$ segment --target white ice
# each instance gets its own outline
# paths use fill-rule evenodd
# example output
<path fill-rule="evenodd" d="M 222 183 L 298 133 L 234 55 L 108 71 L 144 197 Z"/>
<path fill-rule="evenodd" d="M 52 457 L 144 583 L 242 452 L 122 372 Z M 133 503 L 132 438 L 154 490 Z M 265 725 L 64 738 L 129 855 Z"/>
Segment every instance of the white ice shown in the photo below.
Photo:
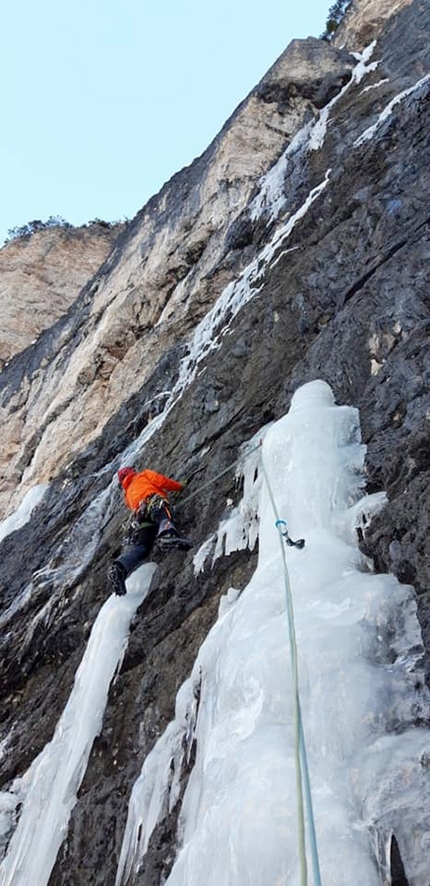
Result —
<path fill-rule="evenodd" d="M 216 560 L 235 551 L 246 549 L 253 550 L 258 538 L 258 502 L 262 479 L 259 469 L 260 455 L 260 447 L 269 426 L 261 430 L 241 448 L 236 474 L 236 481 L 244 480 L 243 495 L 237 506 L 233 507 L 232 500 L 227 501 L 226 513 L 221 520 L 217 530 L 199 548 L 193 558 L 194 571 L 196 575 L 203 571 L 209 559 L 212 567 Z"/>
<path fill-rule="evenodd" d="M 389 844 L 395 832 L 410 886 L 428 886 L 430 798 L 429 783 L 430 733 L 412 724 L 429 720 L 430 704 L 419 663 L 423 652 L 413 590 L 389 575 L 375 575 L 357 547 L 355 527 L 383 504 L 383 496 L 364 496 L 363 459 L 358 413 L 353 407 L 336 406 L 327 383 L 317 380 L 296 391 L 289 413 L 270 428 L 263 444 L 263 458 L 281 518 L 287 522 L 291 536 L 306 538 L 305 549 L 286 548 L 293 597 L 298 648 L 301 703 L 308 756 L 323 886 L 349 886 L 353 882 L 376 886 L 389 880 Z M 253 578 L 240 595 L 232 589 L 220 608 L 220 616 L 200 650 L 191 676 L 179 694 L 177 716 L 145 761 L 141 776 L 133 790 L 116 886 L 138 870 L 154 826 L 176 802 L 183 758 L 196 738 L 197 756 L 184 796 L 179 824 L 180 849 L 166 886 L 258 886 L 262 884 L 298 886 L 300 880 L 297 841 L 292 687 L 280 540 L 267 490 L 263 483 L 260 502 L 259 563 Z"/>
<path fill-rule="evenodd" d="M 116 477 L 108 487 L 96 496 L 76 521 L 72 523 L 69 533 L 55 553 L 55 560 L 60 564 L 53 566 L 49 562 L 42 568 L 34 573 L 31 580 L 12 600 L 0 616 L 0 627 L 4 627 L 15 617 L 16 613 L 24 608 L 31 599 L 36 588 L 40 588 L 45 583 L 49 585 L 50 591 L 47 601 L 27 623 L 23 644 L 29 644 L 37 627 L 41 622 L 46 624 L 56 610 L 59 600 L 90 563 L 98 547 L 105 523 L 108 521 L 113 499 L 117 490 L 117 482 Z"/>
<path fill-rule="evenodd" d="M 376 45 L 376 41 L 374 41 L 360 54 L 356 52 L 357 63 L 351 74 L 351 78 L 334 98 L 321 110 L 318 118 L 311 129 L 309 141 L 309 146 L 310 150 L 319 150 L 322 146 L 324 142 L 329 118 L 332 109 L 349 89 L 353 84 L 359 84 L 365 75 L 375 70 L 380 62 L 368 63 Z"/>
<path fill-rule="evenodd" d="M 361 145 L 366 141 L 372 139 L 380 125 L 391 115 L 393 108 L 405 98 L 421 88 L 424 84 L 430 80 L 430 74 L 427 74 L 412 86 L 402 91 L 393 98 L 379 115 L 377 120 L 374 124 L 364 131 L 360 137 L 355 140 L 354 147 L 357 147 Z"/>
<path fill-rule="evenodd" d="M 389 82 L 389 78 L 383 78 L 381 79 L 375 83 L 367 86 L 363 88 L 362 93 L 365 93 L 379 88 L 386 83 Z"/>
<path fill-rule="evenodd" d="M 260 291 L 267 268 L 273 261 L 280 247 L 307 213 L 310 207 L 328 185 L 330 170 L 327 170 L 324 179 L 316 187 L 311 190 L 300 207 L 277 227 L 269 241 L 246 267 L 238 279 L 229 283 L 222 292 L 216 302 L 197 326 L 188 344 L 188 352 L 180 362 L 178 378 L 165 404 L 163 411 L 146 426 L 139 437 L 128 447 L 123 456 L 123 463 L 128 463 L 139 456 L 151 437 L 162 425 L 171 411 L 180 400 L 184 392 L 188 388 L 202 368 L 203 361 L 212 352 L 220 348 L 224 336 L 229 333 L 233 319 Z"/>
<path fill-rule="evenodd" d="M 49 487 L 49 484 L 45 483 L 36 485 L 28 491 L 20 505 L 16 511 L 0 523 L 0 542 L 7 536 L 20 528 L 28 522 L 34 509 L 42 500 L 46 491 Z"/>
<path fill-rule="evenodd" d="M 286 204 L 285 185 L 285 180 L 289 166 L 293 157 L 307 141 L 312 124 L 308 123 L 298 131 L 271 169 L 262 177 L 259 183 L 259 191 L 251 203 L 249 214 L 251 219 L 255 220 L 267 212 L 269 221 L 276 219 Z"/>
<path fill-rule="evenodd" d="M 45 886 L 48 882 L 59 849 L 67 834 L 69 818 L 76 801 L 94 739 L 100 732 L 110 684 L 126 650 L 130 622 L 136 610 L 148 592 L 156 566 L 150 562 L 136 570 L 127 581 L 128 593 L 123 597 L 110 596 L 103 606 L 94 624 L 84 656 L 76 674 L 74 687 L 51 740 L 35 760 L 25 775 L 15 780 L 8 792 L 0 793 L 0 843 L 6 843 L 16 814 L 20 816 L 0 869 L 0 886 Z M 21 803 L 22 808 L 19 814 L 17 808 Z"/>
<path fill-rule="evenodd" d="M 357 63 L 352 70 L 350 79 L 334 98 L 325 106 L 321 109 L 316 120 L 305 124 L 296 134 L 278 159 L 268 172 L 260 179 L 258 192 L 250 205 L 250 219 L 255 220 L 265 214 L 270 222 L 277 218 L 287 203 L 287 192 L 286 179 L 291 164 L 296 155 L 304 148 L 311 151 L 319 150 L 323 146 L 331 110 L 349 89 L 352 85 L 360 83 L 364 76 L 376 69 L 379 62 L 369 62 L 376 45 L 375 40 L 360 53 L 354 53 Z"/>

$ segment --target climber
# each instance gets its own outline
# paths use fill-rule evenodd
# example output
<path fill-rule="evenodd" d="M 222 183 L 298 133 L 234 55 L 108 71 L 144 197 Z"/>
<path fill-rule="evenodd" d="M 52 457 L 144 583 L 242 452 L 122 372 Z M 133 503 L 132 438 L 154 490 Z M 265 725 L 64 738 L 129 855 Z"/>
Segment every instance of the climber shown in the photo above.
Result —
<path fill-rule="evenodd" d="M 126 505 L 133 513 L 125 551 L 111 565 L 108 572 L 108 578 L 116 595 L 124 595 L 126 591 L 125 580 L 149 555 L 156 539 L 162 548 L 177 547 L 188 550 L 191 543 L 179 535 L 173 519 L 167 496 L 169 492 L 180 493 L 185 484 L 174 480 L 148 469 L 138 472 L 130 467 L 123 467 L 116 474 L 124 492 L 124 500 Z"/>

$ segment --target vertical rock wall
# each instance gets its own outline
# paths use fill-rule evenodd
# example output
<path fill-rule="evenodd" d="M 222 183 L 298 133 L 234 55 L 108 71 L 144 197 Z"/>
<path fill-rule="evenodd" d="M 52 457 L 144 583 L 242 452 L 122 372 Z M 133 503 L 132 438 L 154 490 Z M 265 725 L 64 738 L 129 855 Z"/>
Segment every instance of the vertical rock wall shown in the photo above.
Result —
<path fill-rule="evenodd" d="M 429 463 L 429 307 L 426 267 L 428 252 L 428 68 L 428 6 L 415 0 L 385 25 L 360 79 L 348 80 L 358 60 L 319 41 L 294 42 L 200 160 L 173 179 L 134 221 L 71 313 L 1 374 L 4 429 L 26 425 L 18 432 L 12 486 L 3 485 L 3 504 L 17 483 L 52 476 L 51 488 L 29 524 L 2 541 L 1 637 L 0 776 L 3 787 L 25 770 L 50 737 L 69 693 L 91 626 L 108 592 L 105 569 L 121 542 L 123 513 L 119 494 L 109 484 L 127 446 L 143 431 L 149 440 L 135 461 L 190 480 L 190 491 L 213 479 L 179 514 L 181 526 L 197 548 L 215 532 L 227 506 L 241 497 L 232 473 L 220 474 L 237 456 L 240 445 L 266 423 L 284 413 L 298 384 L 320 377 L 330 382 L 338 401 L 360 407 L 370 490 L 387 490 L 389 503 L 364 534 L 362 544 L 379 569 L 392 571 L 403 581 L 414 583 L 424 637 L 429 651 Z M 219 558 L 213 568 L 195 576 L 191 554 L 153 555 L 159 564 L 158 582 L 137 614 L 121 671 L 112 685 L 101 734 L 96 740 L 64 843 L 51 878 L 51 886 L 71 886 L 76 883 L 113 884 L 131 787 L 144 759 L 173 714 L 176 690 L 188 675 L 199 646 L 216 617 L 218 598 L 232 586 L 241 590 L 255 569 L 256 552 L 244 550 Z M 174 858 L 177 808 L 155 832 L 140 880 L 147 886 L 161 886 Z M 214 348 L 208 346 L 200 365 L 192 367 L 192 334 L 204 337 L 203 319 L 223 292 L 228 292 L 211 318 Z M 189 382 L 161 424 L 160 414 L 188 358 Z M 258 178 L 289 146 L 298 129 L 305 130 L 273 174 L 258 184 Z M 105 508 L 100 515 L 86 509 L 105 490 Z M 246 290 L 249 301 L 236 312 L 235 302 Z M 244 178 L 236 151 L 243 146 Z M 225 289 L 245 272 L 237 288 Z"/>

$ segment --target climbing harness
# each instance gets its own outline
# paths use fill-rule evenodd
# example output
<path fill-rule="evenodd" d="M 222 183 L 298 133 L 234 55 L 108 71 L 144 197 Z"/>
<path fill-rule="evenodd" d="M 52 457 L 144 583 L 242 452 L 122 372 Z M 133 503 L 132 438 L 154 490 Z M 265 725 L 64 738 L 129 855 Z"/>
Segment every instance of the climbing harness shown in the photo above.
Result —
<path fill-rule="evenodd" d="M 142 516 L 144 519 L 147 515 L 151 520 L 153 514 L 161 509 L 166 512 L 170 520 L 172 520 L 172 515 L 169 503 L 162 495 L 153 494 L 142 503 L 141 504 L 138 509 L 138 516 Z"/>
<path fill-rule="evenodd" d="M 145 517 L 140 518 L 133 513 L 129 522 L 128 530 L 126 538 L 129 545 L 138 544 L 141 531 L 146 528 L 153 527 L 154 525 L 153 521 L 150 521 L 144 518 Z"/>
<path fill-rule="evenodd" d="M 217 474 L 217 476 L 201 485 L 198 490 L 188 495 L 184 498 L 178 501 L 178 506 L 182 507 L 182 506 L 201 494 L 202 491 L 215 483 L 223 476 L 236 467 L 238 463 L 238 458 L 234 462 L 230 463 L 227 467 Z M 108 515 L 101 528 L 104 530 L 116 517 L 116 510 L 114 512 Z M 261 448 L 262 442 L 260 441 L 257 445 L 249 450 L 243 457 L 245 459 L 254 452 Z"/>
<path fill-rule="evenodd" d="M 287 529 L 282 530 L 282 526 L 286 526 L 285 521 L 280 519 L 272 489 L 262 455 L 261 462 L 262 470 L 275 518 L 275 523 L 279 536 L 283 565 L 285 587 L 287 620 L 290 645 L 290 651 L 293 687 L 296 786 L 297 794 L 298 840 L 300 864 L 301 886 L 307 886 L 307 873 L 305 823 L 305 803 L 308 820 L 310 845 L 314 878 L 314 886 L 321 886 L 321 879 L 314 817 L 306 748 L 301 711 L 299 692 L 298 665 L 298 660 L 291 587 L 283 540 L 299 548 L 303 548 L 304 540 L 300 539 L 295 543 L 289 537 Z"/>

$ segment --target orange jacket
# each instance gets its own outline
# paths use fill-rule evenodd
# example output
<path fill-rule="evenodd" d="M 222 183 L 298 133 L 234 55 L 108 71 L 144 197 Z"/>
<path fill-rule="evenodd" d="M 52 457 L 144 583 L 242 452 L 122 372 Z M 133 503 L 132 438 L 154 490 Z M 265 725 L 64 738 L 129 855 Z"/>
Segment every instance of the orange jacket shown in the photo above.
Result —
<path fill-rule="evenodd" d="M 148 469 L 141 472 L 127 475 L 122 484 L 124 490 L 125 502 L 128 507 L 133 511 L 137 509 L 140 503 L 144 501 L 149 497 L 155 494 L 167 499 L 167 492 L 172 491 L 179 491 L 183 488 L 183 484 L 151 470 Z"/>

